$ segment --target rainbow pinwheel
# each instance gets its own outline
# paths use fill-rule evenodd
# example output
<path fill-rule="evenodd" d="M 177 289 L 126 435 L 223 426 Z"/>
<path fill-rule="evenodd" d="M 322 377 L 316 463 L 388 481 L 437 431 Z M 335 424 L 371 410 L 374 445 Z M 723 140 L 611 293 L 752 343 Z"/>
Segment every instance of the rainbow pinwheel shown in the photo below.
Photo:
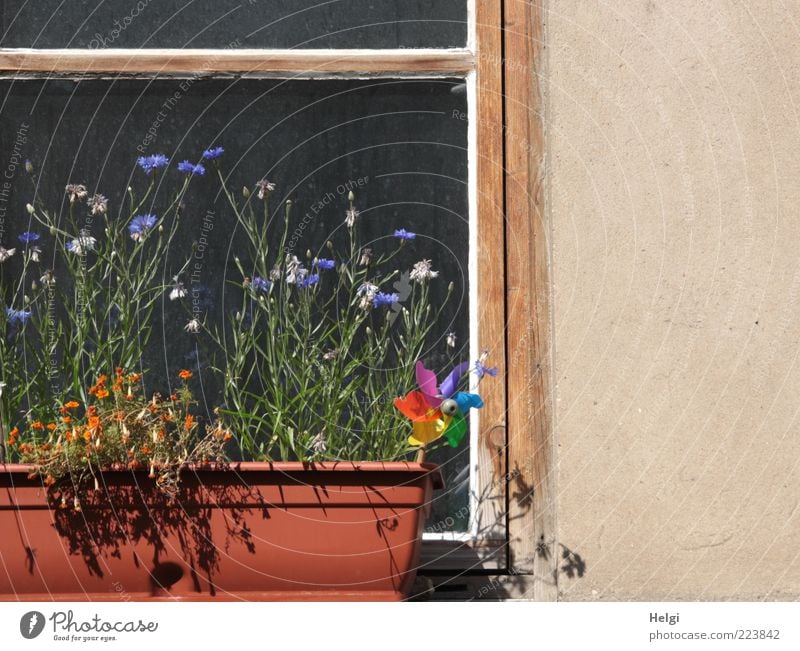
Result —
<path fill-rule="evenodd" d="M 464 362 L 455 367 L 438 387 L 435 373 L 425 368 L 421 361 L 416 362 L 416 377 L 419 389 L 410 392 L 404 397 L 396 398 L 394 402 L 396 408 L 404 415 L 412 421 L 413 433 L 409 438 L 409 444 L 416 446 L 423 446 L 445 435 L 450 447 L 457 447 L 465 437 L 468 428 L 465 417 L 470 408 L 483 408 L 483 402 L 478 394 L 456 391 L 459 382 L 469 367 L 469 362 Z"/>

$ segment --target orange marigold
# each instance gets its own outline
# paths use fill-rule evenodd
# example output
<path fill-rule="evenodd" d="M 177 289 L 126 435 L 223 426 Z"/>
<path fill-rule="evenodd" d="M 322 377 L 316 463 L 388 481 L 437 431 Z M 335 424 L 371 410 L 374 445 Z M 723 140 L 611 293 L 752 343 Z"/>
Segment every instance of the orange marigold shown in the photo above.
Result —
<path fill-rule="evenodd" d="M 97 398 L 102 399 L 107 398 L 109 395 L 109 391 L 101 387 L 97 389 L 96 396 Z"/>
<path fill-rule="evenodd" d="M 179 377 L 184 380 L 192 379 L 193 375 L 192 371 L 191 371 L 184 369 L 179 372 Z"/>
<path fill-rule="evenodd" d="M 194 417 L 192 414 L 188 414 L 185 420 L 185 429 L 189 430 L 190 429 L 195 425 Z"/>
<path fill-rule="evenodd" d="M 40 421 L 33 421 L 35 422 L 31 423 L 31 428 L 40 430 L 44 429 L 44 424 Z"/>
<path fill-rule="evenodd" d="M 58 426 L 54 423 L 48 423 L 47 426 L 46 426 L 49 431 L 54 431 L 56 428 Z"/>
<path fill-rule="evenodd" d="M 81 404 L 79 402 L 73 400 L 68 402 L 63 406 L 68 409 L 78 408 Z"/>

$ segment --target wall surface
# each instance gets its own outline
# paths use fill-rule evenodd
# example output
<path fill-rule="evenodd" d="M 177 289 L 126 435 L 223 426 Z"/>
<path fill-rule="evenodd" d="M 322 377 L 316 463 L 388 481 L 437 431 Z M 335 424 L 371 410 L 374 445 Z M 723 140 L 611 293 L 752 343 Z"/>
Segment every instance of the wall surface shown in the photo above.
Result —
<path fill-rule="evenodd" d="M 789 0 L 642 0 L 622 1 L 550 0 L 546 19 L 548 34 L 548 140 L 553 260 L 558 539 L 587 563 L 582 577 L 561 573 L 560 598 L 567 600 L 800 599 L 800 107 L 800 3 Z"/>

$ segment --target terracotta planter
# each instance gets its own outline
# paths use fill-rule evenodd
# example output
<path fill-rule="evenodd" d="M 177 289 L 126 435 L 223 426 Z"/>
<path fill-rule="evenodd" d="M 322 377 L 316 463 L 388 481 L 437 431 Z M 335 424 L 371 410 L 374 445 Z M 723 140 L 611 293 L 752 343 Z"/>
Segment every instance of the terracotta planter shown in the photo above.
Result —
<path fill-rule="evenodd" d="M 29 466 L 0 465 L 0 600 L 137 600 L 158 599 L 199 600 L 401 600 L 409 593 L 419 560 L 422 527 L 428 513 L 432 490 L 443 485 L 436 466 L 430 464 L 365 462 L 361 463 L 240 463 L 222 469 L 191 467 L 184 470 L 176 502 L 171 504 L 144 472 L 108 471 L 101 474 L 101 489 L 80 492 L 80 512 L 71 507 L 74 495 L 68 488 L 54 495 L 44 489 L 39 477 L 28 479 Z"/>

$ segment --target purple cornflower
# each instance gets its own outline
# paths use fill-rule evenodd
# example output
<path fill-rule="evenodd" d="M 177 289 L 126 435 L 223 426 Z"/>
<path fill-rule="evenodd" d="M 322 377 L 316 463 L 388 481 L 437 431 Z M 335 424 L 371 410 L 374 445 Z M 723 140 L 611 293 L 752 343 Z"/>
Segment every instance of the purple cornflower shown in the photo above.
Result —
<path fill-rule="evenodd" d="M 488 367 L 484 365 L 485 358 L 483 354 L 480 359 L 476 361 L 474 371 L 479 379 L 483 379 L 484 375 L 488 375 L 492 377 L 496 377 L 498 373 L 498 367 Z"/>
<path fill-rule="evenodd" d="M 153 227 L 157 221 L 157 217 L 151 213 L 134 217 L 128 226 L 130 237 L 135 241 L 142 241 L 146 235 Z"/>
<path fill-rule="evenodd" d="M 307 288 L 316 284 L 321 280 L 319 274 L 311 274 L 302 280 L 298 282 L 298 286 L 302 288 Z"/>
<path fill-rule="evenodd" d="M 377 292 L 372 300 L 373 307 L 377 308 L 381 306 L 390 306 L 399 301 L 399 294 L 395 293 L 391 293 Z"/>
<path fill-rule="evenodd" d="M 202 157 L 205 160 L 212 160 L 220 157 L 224 152 L 224 148 L 220 146 L 221 147 L 216 147 L 208 149 L 203 152 Z"/>
<path fill-rule="evenodd" d="M 314 261 L 314 266 L 321 270 L 330 270 L 335 268 L 336 264 L 334 260 L 330 259 L 323 258 L 319 258 Z"/>
<path fill-rule="evenodd" d="M 258 291 L 267 292 L 271 287 L 271 282 L 259 276 L 255 276 L 252 280 L 251 284 L 254 289 Z"/>
<path fill-rule="evenodd" d="M 200 164 L 195 165 L 188 161 L 189 160 L 184 160 L 177 165 L 178 170 L 184 173 L 189 174 L 197 175 L 199 176 L 204 174 L 206 170 L 204 166 Z"/>
<path fill-rule="evenodd" d="M 40 235 L 34 232 L 27 231 L 20 234 L 18 238 L 21 242 L 25 244 L 38 241 L 40 239 Z"/>
<path fill-rule="evenodd" d="M 416 238 L 416 234 L 408 231 L 404 229 L 395 230 L 393 235 L 397 238 L 403 240 L 412 240 Z"/>
<path fill-rule="evenodd" d="M 149 156 L 143 156 L 138 158 L 137 163 L 144 172 L 148 174 L 157 169 L 165 167 L 168 165 L 169 160 L 165 154 L 154 154 Z"/>
<path fill-rule="evenodd" d="M 24 325 L 33 313 L 31 311 L 17 310 L 6 306 L 5 310 L 9 324 L 14 325 Z"/>

